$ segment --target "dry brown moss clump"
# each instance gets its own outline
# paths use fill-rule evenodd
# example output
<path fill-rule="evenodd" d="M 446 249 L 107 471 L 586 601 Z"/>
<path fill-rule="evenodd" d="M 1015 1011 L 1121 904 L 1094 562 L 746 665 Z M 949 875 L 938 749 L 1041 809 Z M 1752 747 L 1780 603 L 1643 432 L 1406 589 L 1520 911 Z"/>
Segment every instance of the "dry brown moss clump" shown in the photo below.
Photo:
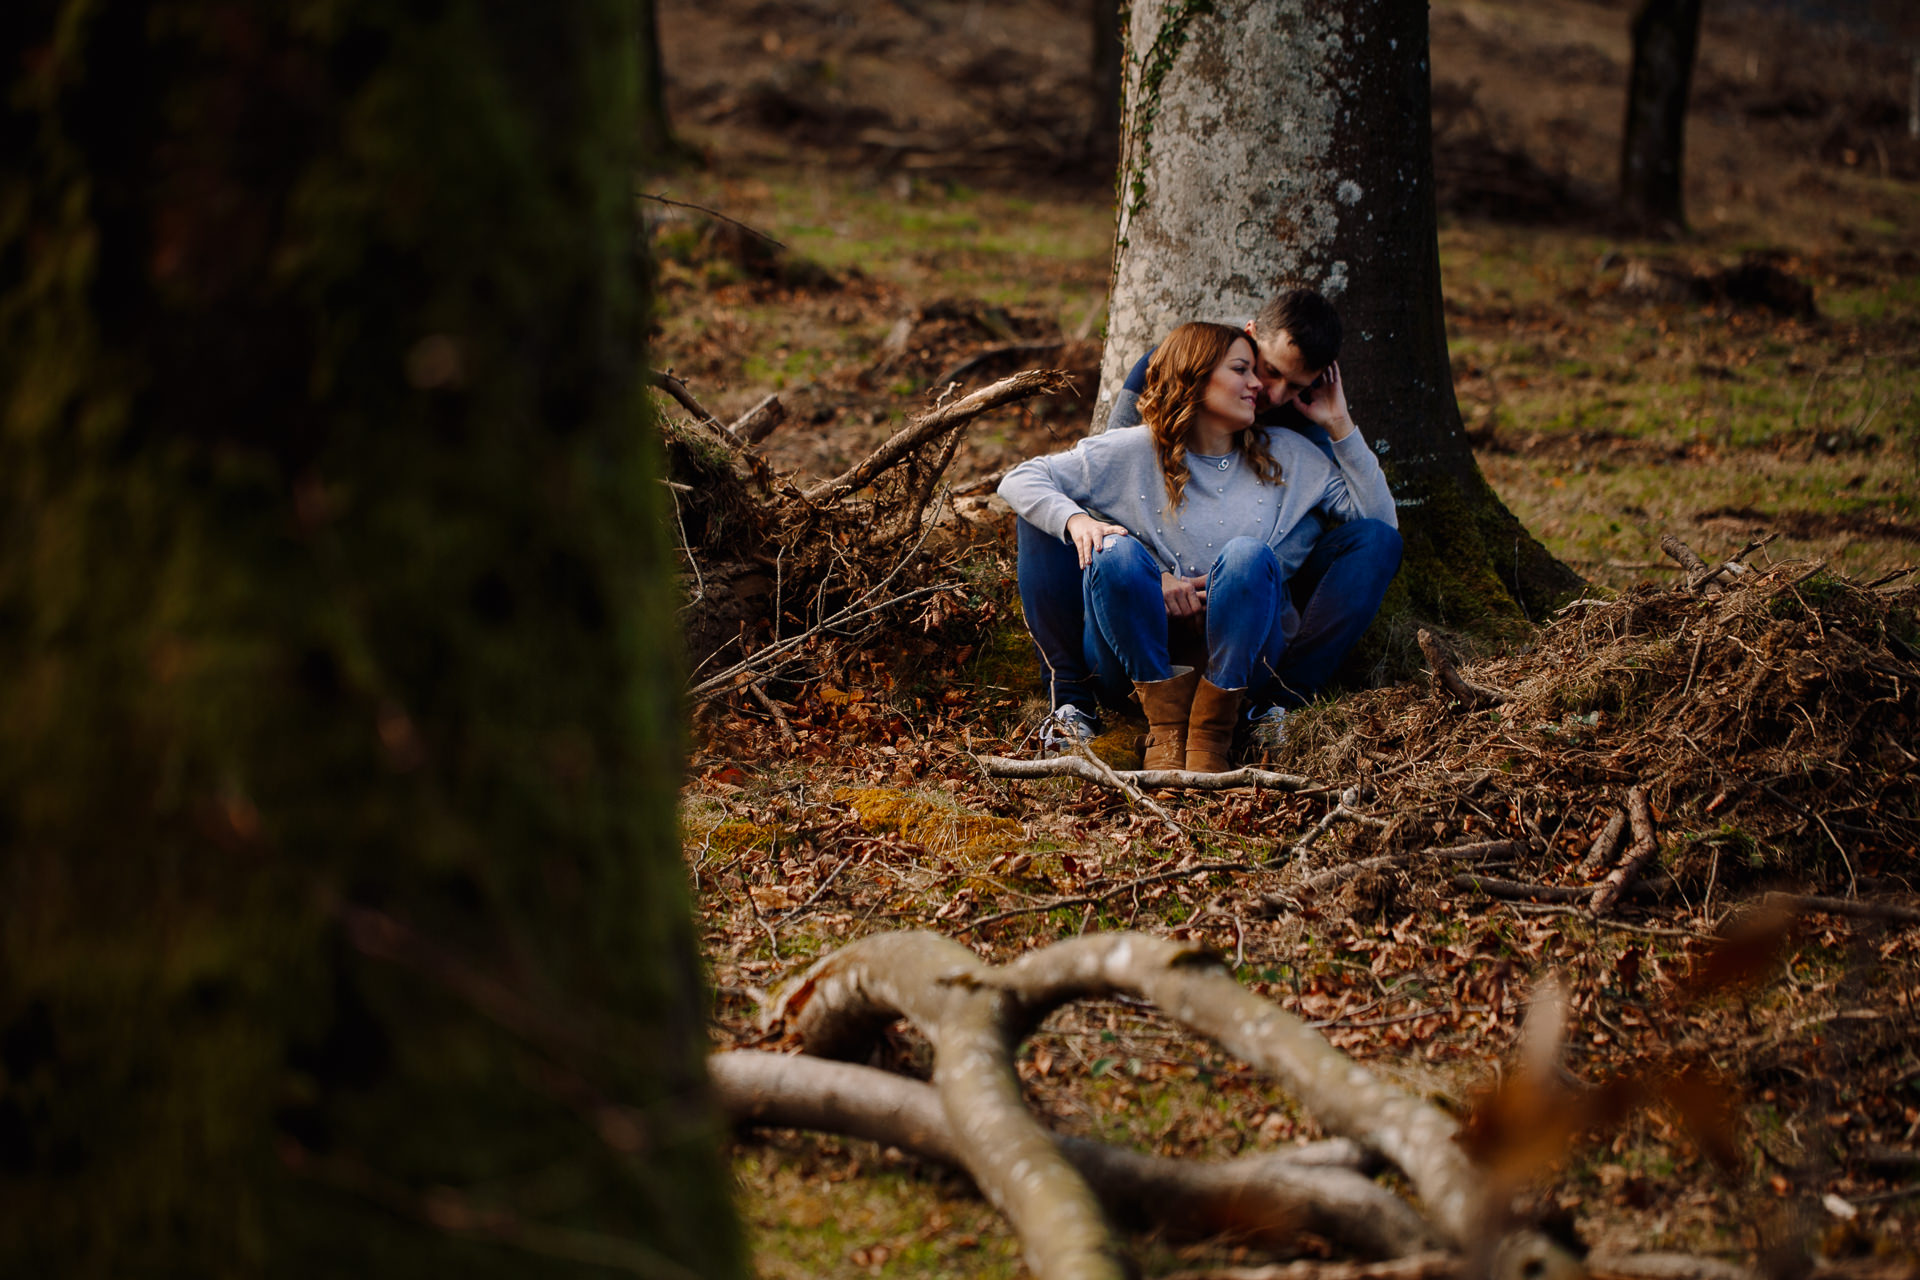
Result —
<path fill-rule="evenodd" d="M 1701 893 L 1712 876 L 1724 892 L 1786 873 L 1843 888 L 1872 876 L 1900 876 L 1911 868 L 1920 837 L 1913 744 L 1920 713 L 1920 591 L 1911 578 L 1864 585 L 1803 563 L 1785 562 L 1745 577 L 1716 598 L 1646 584 L 1610 600 L 1580 600 L 1564 609 L 1530 649 L 1470 667 L 1470 679 L 1505 693 L 1504 703 L 1473 712 L 1415 686 L 1376 691 L 1304 715 L 1277 764 L 1323 778 L 1373 778 L 1381 811 L 1403 815 L 1389 845 L 1432 843 L 1428 818 L 1481 814 L 1487 825 L 1528 831 L 1544 877 L 1562 879 L 1632 786 L 1646 787 L 1668 861 L 1683 893 Z"/>

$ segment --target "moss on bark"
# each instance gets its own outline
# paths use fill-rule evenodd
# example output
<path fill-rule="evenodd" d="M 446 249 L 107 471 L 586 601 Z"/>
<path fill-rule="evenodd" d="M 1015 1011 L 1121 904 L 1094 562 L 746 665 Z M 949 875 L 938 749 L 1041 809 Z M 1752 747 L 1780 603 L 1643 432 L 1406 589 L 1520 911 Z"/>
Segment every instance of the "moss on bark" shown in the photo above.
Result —
<path fill-rule="evenodd" d="M 10 1274 L 522 1274 L 614 1269 L 726 1275 L 742 1268 L 700 1066 L 703 1014 L 671 808 L 678 767 L 665 543 L 637 369 L 645 309 L 631 213 L 636 45 L 631 7 L 609 0 L 556 10 L 445 3 L 41 0 L 0 20 L 0 50 L 19 76 L 0 118 L 0 520 L 0 1066 L 0 1270 Z"/>

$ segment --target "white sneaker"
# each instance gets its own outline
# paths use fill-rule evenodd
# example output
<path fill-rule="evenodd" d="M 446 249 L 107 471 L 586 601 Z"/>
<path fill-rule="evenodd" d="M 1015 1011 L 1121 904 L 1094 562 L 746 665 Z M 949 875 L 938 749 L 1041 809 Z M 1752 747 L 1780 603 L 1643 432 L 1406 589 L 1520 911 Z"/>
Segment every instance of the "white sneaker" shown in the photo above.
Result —
<path fill-rule="evenodd" d="M 1249 719 L 1247 742 L 1250 750 L 1260 752 L 1276 751 L 1283 745 L 1287 729 L 1288 711 L 1284 708 L 1276 705 Z"/>
<path fill-rule="evenodd" d="M 1041 751 L 1048 756 L 1078 753 L 1080 746 L 1101 734 L 1102 726 L 1098 720 L 1069 703 L 1056 707 L 1040 726 Z"/>

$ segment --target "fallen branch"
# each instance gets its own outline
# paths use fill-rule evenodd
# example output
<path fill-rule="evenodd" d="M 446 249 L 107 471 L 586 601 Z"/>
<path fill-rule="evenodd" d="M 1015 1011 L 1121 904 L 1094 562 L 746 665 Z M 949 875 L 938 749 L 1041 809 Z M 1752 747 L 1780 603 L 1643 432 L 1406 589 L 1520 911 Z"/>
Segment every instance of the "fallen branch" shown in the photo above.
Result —
<path fill-rule="evenodd" d="M 1575 872 L 1581 879 L 1589 879 L 1611 862 L 1626 828 L 1627 818 L 1625 810 L 1615 809 L 1603 830 L 1594 840 Z"/>
<path fill-rule="evenodd" d="M 1224 1161 L 1205 1162 L 1158 1157 L 1084 1139 L 1053 1134 L 1053 1142 L 1116 1219 L 1193 1235 L 1228 1235 L 1269 1249 L 1296 1245 L 1301 1230 L 1333 1240 L 1368 1258 L 1397 1258 L 1431 1248 L 1434 1242 L 1423 1221 L 1401 1200 L 1351 1168 L 1317 1162 L 1318 1153 L 1289 1147 Z M 957 1165 L 961 1162 L 939 1094 L 931 1085 L 865 1066 L 762 1051 L 742 1050 L 712 1055 L 708 1066 L 723 1111 L 735 1122 L 809 1129 L 866 1138 L 930 1160 Z"/>
<path fill-rule="evenodd" d="M 1102 784 L 1120 791 L 1130 802 L 1148 811 L 1171 829 L 1178 838 L 1185 839 L 1185 833 L 1162 806 L 1144 794 L 1137 786 L 1122 777 L 1086 743 L 1082 743 L 1075 757 L 1089 767 Z"/>
<path fill-rule="evenodd" d="M 720 433 L 737 449 L 743 442 L 727 425 L 720 422 L 714 415 L 704 408 L 692 394 L 685 382 L 670 372 L 649 370 L 647 376 L 650 384 L 665 391 L 700 423 Z"/>
<path fill-rule="evenodd" d="M 1424 627 L 1417 633 L 1417 641 L 1432 670 L 1437 685 L 1443 688 L 1468 710 L 1483 709 L 1505 703 L 1508 695 L 1501 691 L 1470 681 L 1459 672 L 1454 658 L 1440 639 Z"/>
<path fill-rule="evenodd" d="M 1658 846 L 1645 787 L 1632 787 L 1627 793 L 1627 811 L 1634 839 L 1622 861 L 1593 892 L 1589 909 L 1596 915 L 1604 915 L 1614 904 L 1645 863 L 1657 852 Z"/>
<path fill-rule="evenodd" d="M 994 756 L 973 757 L 987 776 L 1017 779 L 1071 776 L 1111 788 L 1122 782 L 1137 788 L 1180 789 L 1207 791 L 1250 787 L 1284 791 L 1302 791 L 1315 785 L 1303 776 L 1278 773 L 1249 766 L 1222 773 L 1203 773 L 1180 770 L 1100 770 L 1074 754 L 1033 760 L 1023 760 Z"/>
<path fill-rule="evenodd" d="M 1090 1192 L 1023 1106 L 1012 1048 L 1059 1003 L 1124 995 L 1142 999 L 1278 1080 L 1325 1128 L 1376 1148 L 1406 1174 L 1440 1236 L 1463 1248 L 1484 1243 L 1491 1215 L 1482 1174 L 1454 1140 L 1457 1122 L 1422 1099 L 1376 1079 L 1296 1017 L 1241 987 L 1210 953 L 1140 934 L 1120 933 L 1065 940 L 993 969 L 950 940 L 926 933 L 876 935 L 843 948 L 813 965 L 766 1012 L 792 1030 L 808 1053 L 840 1058 L 859 1056 L 894 1017 L 906 1016 L 934 1044 L 934 1077 L 960 1160 L 987 1195 L 1012 1219 L 1036 1276 L 1118 1276 L 1120 1263 L 1099 1234 Z M 1540 1275 L 1540 1258 L 1572 1260 L 1537 1233 L 1522 1230 L 1496 1245 L 1495 1276 Z M 1501 1256 L 1525 1260 L 1516 1271 L 1498 1264 Z"/>
<path fill-rule="evenodd" d="M 1690 576 L 1686 584 L 1689 590 L 1698 592 L 1713 584 L 1722 576 L 1730 573 L 1737 576 L 1748 571 L 1744 562 L 1745 557 L 1766 546 L 1778 538 L 1779 533 L 1769 533 L 1752 541 L 1717 566 L 1696 576 Z"/>
<path fill-rule="evenodd" d="M 729 434 L 750 445 L 759 443 L 787 420 L 788 412 L 777 393 L 770 393 L 727 427 Z"/>
<path fill-rule="evenodd" d="M 1025 371 L 1000 380 L 949 405 L 938 407 L 902 429 L 842 475 L 815 485 L 802 494 L 806 502 L 817 503 L 864 488 L 872 480 L 922 444 L 995 408 L 1035 395 L 1056 392 L 1070 383 L 1069 375 L 1057 370 Z"/>
<path fill-rule="evenodd" d="M 1685 543 L 1671 533 L 1661 535 L 1660 546 L 1663 552 L 1678 563 L 1686 573 L 1689 582 L 1710 572 L 1710 567 Z"/>

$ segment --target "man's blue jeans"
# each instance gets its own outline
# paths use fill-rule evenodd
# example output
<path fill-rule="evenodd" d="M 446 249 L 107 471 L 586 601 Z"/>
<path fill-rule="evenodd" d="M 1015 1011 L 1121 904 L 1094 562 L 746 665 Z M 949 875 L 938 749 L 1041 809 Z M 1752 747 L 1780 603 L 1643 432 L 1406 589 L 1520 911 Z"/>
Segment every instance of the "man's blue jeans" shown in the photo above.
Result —
<path fill-rule="evenodd" d="M 1229 543 L 1209 571 L 1206 618 L 1207 678 L 1219 688 L 1249 688 L 1251 708 L 1304 705 L 1327 683 L 1374 617 L 1401 560 L 1401 539 L 1394 527 L 1372 519 L 1295 532 L 1313 538 L 1312 549 L 1292 578 L 1282 578 L 1279 558 L 1261 542 L 1241 538 Z M 1093 567 L 1081 572 L 1074 547 L 1021 520 L 1018 525 L 1018 576 L 1023 608 L 1048 676 L 1051 705 L 1122 706 L 1133 682 L 1164 679 L 1172 674 L 1167 645 L 1168 625 L 1158 566 L 1137 540 L 1123 537 L 1095 556 Z"/>

